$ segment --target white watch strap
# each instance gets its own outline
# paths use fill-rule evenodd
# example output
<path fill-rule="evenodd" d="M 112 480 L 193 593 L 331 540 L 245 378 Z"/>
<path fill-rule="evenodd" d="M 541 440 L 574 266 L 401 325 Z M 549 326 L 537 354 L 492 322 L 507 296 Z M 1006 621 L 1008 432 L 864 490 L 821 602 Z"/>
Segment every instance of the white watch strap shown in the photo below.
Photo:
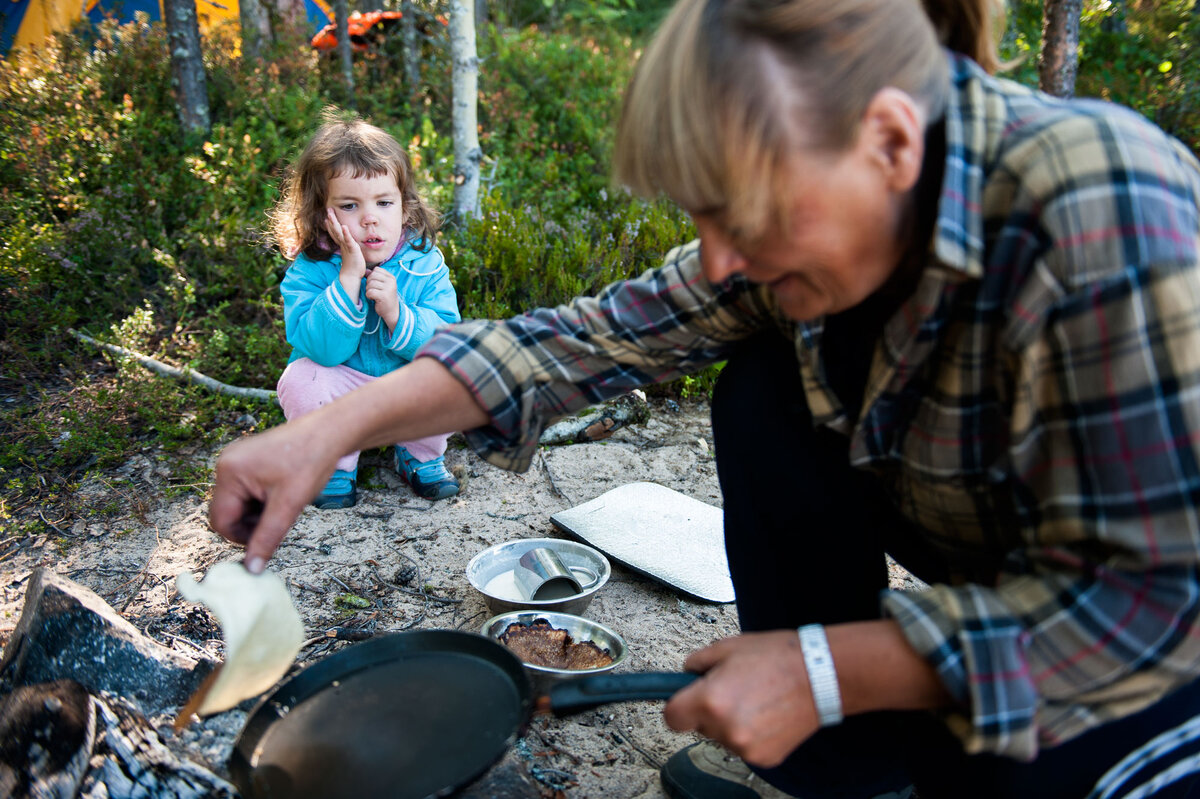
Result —
<path fill-rule="evenodd" d="M 812 693 L 821 727 L 839 724 L 843 719 L 843 712 L 839 686 L 832 656 L 823 625 L 811 624 L 798 627 L 798 634 Z"/>

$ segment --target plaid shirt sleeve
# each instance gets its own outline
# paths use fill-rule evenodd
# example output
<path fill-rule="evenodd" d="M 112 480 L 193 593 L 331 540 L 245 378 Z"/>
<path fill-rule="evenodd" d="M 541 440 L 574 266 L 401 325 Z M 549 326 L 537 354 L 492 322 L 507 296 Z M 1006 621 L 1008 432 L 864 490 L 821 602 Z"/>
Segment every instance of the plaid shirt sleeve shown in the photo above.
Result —
<path fill-rule="evenodd" d="M 532 460 L 541 431 L 560 417 L 647 384 L 672 380 L 724 359 L 731 344 L 777 318 L 769 292 L 737 279 L 715 288 L 700 274 L 698 241 L 670 251 L 662 267 L 647 272 L 636 279 L 614 283 L 595 297 L 579 298 L 556 308 L 541 309 L 504 321 L 471 321 L 439 331 L 417 355 L 436 358 L 466 385 L 491 418 L 491 425 L 465 433 L 471 446 L 481 457 L 502 468 L 524 472 Z"/>
<path fill-rule="evenodd" d="M 1062 114 L 1004 151 L 992 168 L 981 211 L 989 245 L 981 285 L 1001 285 L 1007 313 L 999 344 L 1008 363 L 1009 411 L 1004 477 L 1017 508 L 1019 543 L 1006 553 L 994 584 L 938 585 L 924 592 L 885 594 L 885 610 L 901 623 L 910 642 L 933 664 L 964 711 L 947 719 L 971 752 L 987 751 L 1023 759 L 1099 724 L 1139 710 L 1200 675 L 1200 258 L 1200 170 L 1190 153 L 1139 119 L 1095 106 L 1090 114 Z M 979 444 L 961 437 L 962 448 Z"/>

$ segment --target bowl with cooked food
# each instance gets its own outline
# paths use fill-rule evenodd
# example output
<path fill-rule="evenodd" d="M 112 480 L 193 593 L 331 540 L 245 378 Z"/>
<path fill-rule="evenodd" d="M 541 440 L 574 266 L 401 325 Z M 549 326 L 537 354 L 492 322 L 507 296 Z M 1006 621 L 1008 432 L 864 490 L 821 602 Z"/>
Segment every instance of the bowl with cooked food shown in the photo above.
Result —
<path fill-rule="evenodd" d="M 581 614 L 611 576 L 611 565 L 603 553 L 585 544 L 563 539 L 549 538 L 515 539 L 492 546 L 475 555 L 467 565 L 466 574 L 471 585 L 482 594 L 490 611 L 494 614 L 525 610 Z M 571 581 L 557 580 L 561 584 L 570 584 L 578 588 L 562 593 L 529 595 L 530 581 L 520 578 L 532 576 L 546 578 L 545 571 L 536 576 L 529 568 L 541 568 L 544 562 L 536 555 L 548 555 L 571 575 Z"/>
<path fill-rule="evenodd" d="M 515 653 L 528 671 L 536 690 L 543 689 L 557 681 L 611 671 L 624 662 L 628 651 L 624 639 L 610 628 L 598 622 L 572 614 L 560 612 L 523 610 L 499 614 L 485 622 L 481 629 L 482 634 L 503 644 Z"/>

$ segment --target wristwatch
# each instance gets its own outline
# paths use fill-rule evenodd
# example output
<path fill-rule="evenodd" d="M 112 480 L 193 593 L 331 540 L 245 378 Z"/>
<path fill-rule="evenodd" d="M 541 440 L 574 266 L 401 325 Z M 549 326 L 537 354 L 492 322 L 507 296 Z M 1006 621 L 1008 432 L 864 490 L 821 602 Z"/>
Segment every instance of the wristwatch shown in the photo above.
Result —
<path fill-rule="evenodd" d="M 818 624 L 809 624 L 798 628 L 798 633 L 812 694 L 818 715 L 820 726 L 824 727 L 838 724 L 844 719 L 839 686 L 832 656 L 823 625 Z"/>

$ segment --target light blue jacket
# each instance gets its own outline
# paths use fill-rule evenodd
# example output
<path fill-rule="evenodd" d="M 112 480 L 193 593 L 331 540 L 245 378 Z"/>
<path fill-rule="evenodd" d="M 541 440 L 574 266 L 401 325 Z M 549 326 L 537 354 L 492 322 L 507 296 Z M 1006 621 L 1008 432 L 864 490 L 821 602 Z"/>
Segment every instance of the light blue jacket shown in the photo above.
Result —
<path fill-rule="evenodd" d="M 456 295 L 442 253 L 435 247 L 423 253 L 405 243 L 396 254 L 378 266 L 395 275 L 400 302 L 400 313 L 394 332 L 389 331 L 360 286 L 360 305 L 354 304 L 338 280 L 342 257 L 335 254 L 328 260 L 313 260 L 302 254 L 290 265 L 281 284 L 287 341 L 294 347 L 288 362 L 306 357 L 323 366 L 343 365 L 378 378 L 410 362 L 417 351 L 439 327 L 460 321 Z"/>

